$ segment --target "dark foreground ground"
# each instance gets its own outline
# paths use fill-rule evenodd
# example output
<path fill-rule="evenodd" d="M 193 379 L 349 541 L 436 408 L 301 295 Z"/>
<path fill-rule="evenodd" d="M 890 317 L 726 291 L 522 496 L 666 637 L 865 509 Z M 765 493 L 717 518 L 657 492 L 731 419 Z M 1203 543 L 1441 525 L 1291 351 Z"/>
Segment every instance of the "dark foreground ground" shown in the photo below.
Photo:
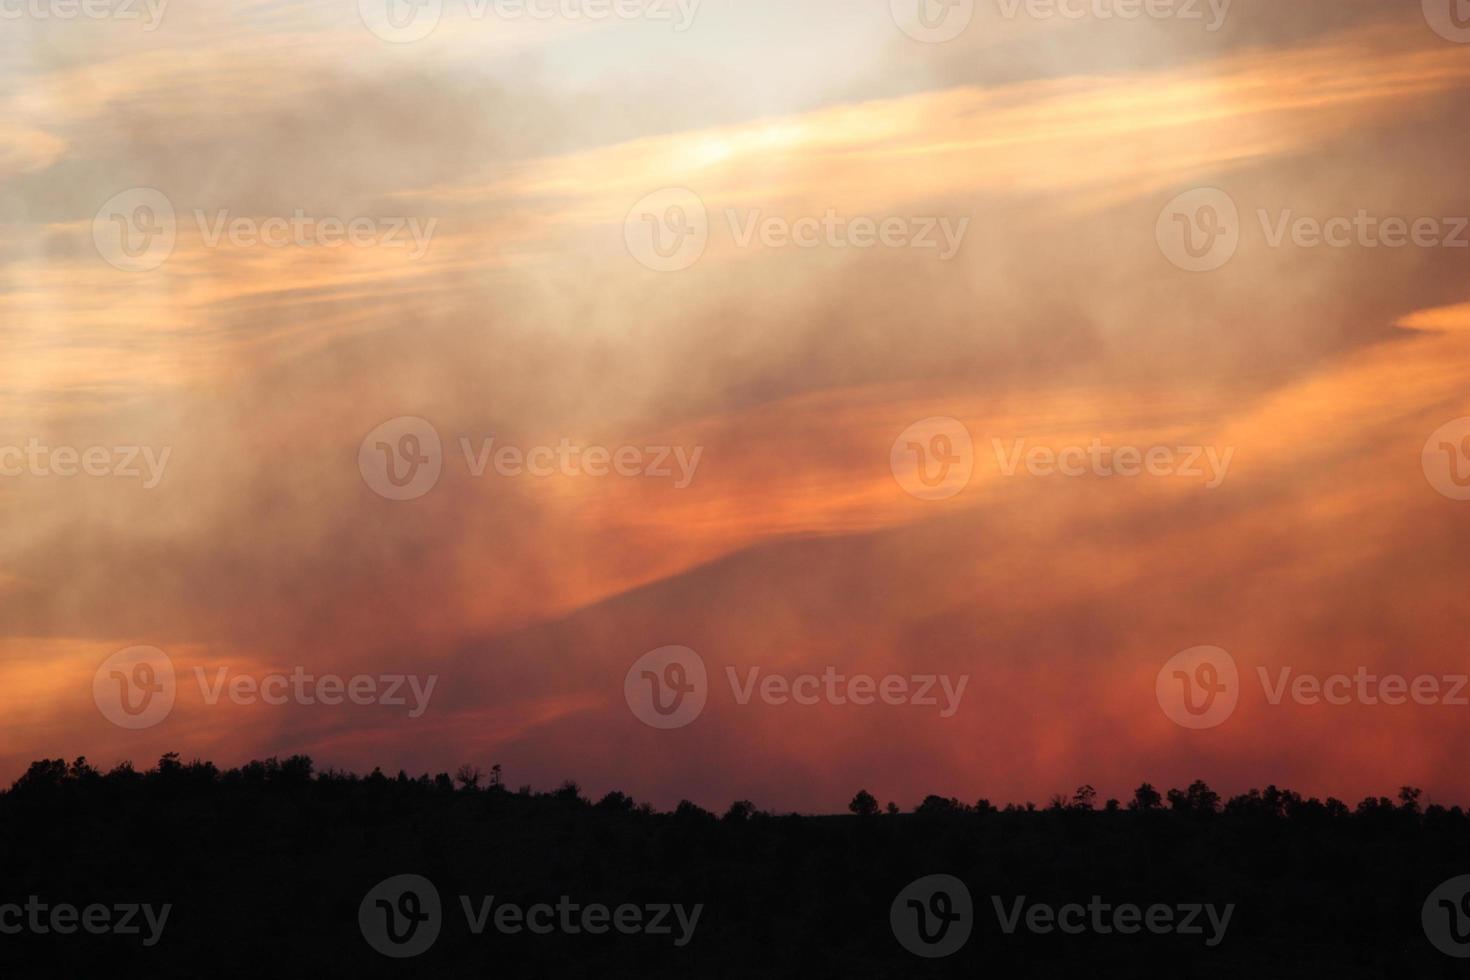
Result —
<path fill-rule="evenodd" d="M 99 773 L 83 764 L 38 763 L 0 799 L 0 977 L 495 977 L 1221 977 L 1432 978 L 1470 976 L 1470 932 L 1470 859 L 1470 820 L 1457 808 L 1421 807 L 1413 792 L 1349 807 L 1273 790 L 1221 802 L 1201 784 L 1157 798 L 1146 788 L 1122 806 L 1094 801 L 1086 791 L 1041 809 L 1002 809 L 931 798 L 916 812 L 813 817 L 767 815 L 738 804 L 721 816 L 687 805 L 659 814 L 616 794 L 592 804 L 571 785 L 553 793 L 512 792 L 483 780 L 314 774 L 307 759 L 259 763 L 228 772 L 167 757 L 152 771 Z"/>

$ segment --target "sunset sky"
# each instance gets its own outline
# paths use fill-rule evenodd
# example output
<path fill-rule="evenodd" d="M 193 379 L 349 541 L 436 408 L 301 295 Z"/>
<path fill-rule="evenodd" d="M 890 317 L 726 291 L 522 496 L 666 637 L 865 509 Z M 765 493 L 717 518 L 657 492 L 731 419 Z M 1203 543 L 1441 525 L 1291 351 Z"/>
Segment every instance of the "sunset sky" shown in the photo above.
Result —
<path fill-rule="evenodd" d="M 625 791 L 641 800 L 839 812 L 860 787 L 910 808 L 926 794 L 1038 803 L 1091 783 L 1104 798 L 1203 778 L 1224 794 L 1270 783 L 1351 801 L 1415 784 L 1436 802 L 1470 804 L 1470 704 L 1271 703 L 1257 674 L 1470 674 L 1470 492 L 1434 468 L 1441 445 L 1469 447 L 1470 306 L 1470 97 L 1470 21 L 1450 17 L 1455 0 L 1238 0 L 1202 17 L 1043 16 L 1023 2 L 980 0 L 955 38 L 916 38 L 902 0 L 635 0 L 642 17 L 522 16 L 450 0 L 426 37 L 385 39 L 384 0 L 215 0 L 132 4 L 138 18 L 46 18 L 15 2 L 0 34 L 0 784 L 43 756 L 150 764 L 167 750 L 229 766 L 267 755 L 310 754 L 320 767 L 438 772 L 501 763 L 509 784 Z M 955 713 L 917 704 L 740 704 L 726 673 L 968 677 Z M 208 703 L 195 668 L 210 678 L 288 674 L 438 677 L 425 711 L 382 705 Z M 707 705 L 690 725 L 662 731 L 630 711 L 624 676 L 645 653 L 674 644 L 696 651 L 708 669 Z M 157 724 L 129 730 L 108 719 L 93 688 L 104 660 L 136 645 L 164 651 L 178 673 L 176 704 Z M 1172 722 L 1155 684 L 1170 657 L 1201 645 L 1227 650 L 1240 670 L 1238 707 L 1214 728 Z M 488 439 L 499 447 L 667 448 L 669 476 L 604 474 L 473 471 Z M 1016 445 L 1053 451 L 1092 445 L 1199 450 L 1204 475 L 1036 472 L 1008 465 Z M 1168 241 L 1175 201 L 1200 191 L 1235 206 L 1233 253 L 1205 272 Z M 397 452 L 405 419 L 423 419 L 442 442 L 433 487 L 401 501 L 370 473 L 379 438 Z M 914 425 L 952 419 L 971 438 L 949 494 L 917 492 L 901 464 Z M 29 446 L 136 448 L 137 477 L 4 468 Z M 1281 229 L 1361 214 L 1427 229 L 1422 241 L 1319 243 Z M 116 218 L 168 225 L 172 250 L 139 259 L 107 241 Z M 847 239 L 803 247 L 760 232 L 765 219 L 814 229 L 827 216 Z M 934 249 L 860 240 L 853 220 L 933 232 Z M 638 243 L 695 222 L 704 251 L 667 258 Z M 358 217 L 372 242 L 322 245 L 320 237 Z M 248 235 L 307 218 L 277 247 Z"/>

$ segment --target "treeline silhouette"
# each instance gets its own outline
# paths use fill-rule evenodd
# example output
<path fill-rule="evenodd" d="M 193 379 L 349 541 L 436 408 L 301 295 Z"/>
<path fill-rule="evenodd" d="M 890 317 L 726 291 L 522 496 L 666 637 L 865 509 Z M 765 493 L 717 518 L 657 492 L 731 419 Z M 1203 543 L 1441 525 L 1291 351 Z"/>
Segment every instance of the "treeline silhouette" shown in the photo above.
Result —
<path fill-rule="evenodd" d="M 103 773 L 83 760 L 39 760 L 0 797 L 0 903 L 171 904 L 166 930 L 149 948 L 132 935 L 0 933 L 0 974 L 8 976 L 482 976 L 505 972 L 546 977 L 966 976 L 1054 977 L 1067 970 L 1098 976 L 1425 977 L 1468 976 L 1467 963 L 1436 950 L 1426 938 L 1420 908 L 1437 884 L 1470 870 L 1470 817 L 1458 806 L 1426 805 L 1417 788 L 1348 805 L 1271 787 L 1224 799 L 1202 782 L 1162 792 L 1145 783 L 1129 799 L 1100 802 L 1090 786 L 1035 806 L 929 796 L 907 812 L 860 790 L 843 816 L 773 815 L 742 799 L 718 814 L 686 801 L 666 813 L 614 791 L 592 802 L 571 782 L 547 792 L 507 788 L 499 766 L 420 776 L 316 772 L 308 757 L 273 758 L 226 770 L 169 754 L 145 772 L 125 763 Z M 1026 903 L 1211 903 L 1236 907 L 1227 934 L 1212 948 L 1195 935 L 1004 932 L 996 910 L 1024 896 Z M 680 904 L 704 908 L 687 945 L 649 934 L 471 931 L 459 896 L 502 903 Z M 974 898 L 974 932 L 965 947 L 944 959 L 922 959 L 899 945 L 890 926 L 890 904 L 911 881 L 939 873 L 963 880 Z M 443 929 L 431 948 L 411 959 L 390 959 L 368 945 L 359 923 L 359 905 L 379 881 L 401 874 L 423 875 L 442 897 Z"/>

